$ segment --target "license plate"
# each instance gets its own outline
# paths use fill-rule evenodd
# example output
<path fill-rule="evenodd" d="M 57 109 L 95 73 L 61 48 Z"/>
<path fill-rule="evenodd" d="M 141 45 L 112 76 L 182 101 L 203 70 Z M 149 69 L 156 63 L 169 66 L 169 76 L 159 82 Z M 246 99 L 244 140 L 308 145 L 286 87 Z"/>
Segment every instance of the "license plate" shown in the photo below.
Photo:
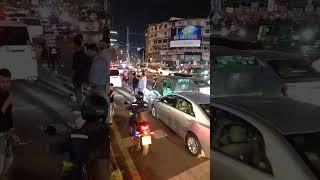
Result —
<path fill-rule="evenodd" d="M 152 144 L 151 136 L 143 136 L 142 139 L 142 145 L 147 145 Z"/>

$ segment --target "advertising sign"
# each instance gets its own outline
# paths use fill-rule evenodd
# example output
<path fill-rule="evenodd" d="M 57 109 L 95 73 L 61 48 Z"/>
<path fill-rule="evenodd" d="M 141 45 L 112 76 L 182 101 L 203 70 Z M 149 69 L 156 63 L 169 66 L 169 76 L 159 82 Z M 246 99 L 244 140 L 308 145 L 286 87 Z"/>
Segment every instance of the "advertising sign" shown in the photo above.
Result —
<path fill-rule="evenodd" d="M 180 27 L 179 27 L 172 29 L 171 34 L 170 48 L 171 47 L 200 47 L 202 35 L 202 27 L 200 26 L 196 26 L 190 25 L 192 26 Z"/>

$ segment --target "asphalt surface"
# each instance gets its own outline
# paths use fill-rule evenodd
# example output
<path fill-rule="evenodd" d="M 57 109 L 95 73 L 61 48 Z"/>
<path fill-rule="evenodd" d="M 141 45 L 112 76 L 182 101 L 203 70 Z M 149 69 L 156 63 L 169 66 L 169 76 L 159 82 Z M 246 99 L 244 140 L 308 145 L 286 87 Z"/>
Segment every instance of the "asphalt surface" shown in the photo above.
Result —
<path fill-rule="evenodd" d="M 123 158 L 122 161 L 133 161 L 133 165 L 126 169 L 126 173 L 130 173 L 130 171 L 139 174 L 139 177 L 144 180 L 160 180 L 175 179 L 206 180 L 210 180 L 210 164 L 208 159 L 203 157 L 194 157 L 188 153 L 185 148 L 184 141 L 164 124 L 160 121 L 152 118 L 150 114 L 146 112 L 150 122 L 151 128 L 154 133 L 152 136 L 152 143 L 150 147 L 150 151 L 146 156 L 142 156 L 142 153 L 135 150 L 134 145 L 130 139 L 129 134 L 127 110 L 126 112 L 124 102 L 129 100 L 131 96 L 129 92 L 123 88 L 121 89 L 117 88 L 115 92 L 116 103 L 118 106 L 115 113 L 116 129 L 112 132 L 116 134 L 114 131 L 119 131 L 117 132 L 121 137 L 121 142 L 118 142 L 120 147 L 122 147 L 127 153 L 127 157 Z M 126 162 L 120 162 L 120 164 L 126 164 Z"/>
<path fill-rule="evenodd" d="M 62 139 L 62 136 L 48 136 L 43 131 L 43 127 L 47 124 L 52 124 L 56 126 L 58 131 L 63 134 L 67 130 L 67 126 L 63 125 L 68 121 L 68 118 L 63 118 L 58 112 L 61 108 L 67 110 L 69 109 L 62 98 L 54 94 L 48 89 L 40 83 L 32 83 L 19 81 L 14 83 L 14 89 L 16 96 L 16 100 L 14 104 L 13 113 L 14 125 L 21 139 L 31 143 L 24 145 L 14 147 L 14 162 L 12 170 L 12 176 L 10 180 L 32 179 L 33 180 L 57 180 L 61 178 L 61 163 L 64 157 L 63 155 L 55 154 L 49 151 L 48 147 L 50 143 L 56 142 Z M 74 116 L 71 114 L 65 114 L 66 117 Z"/>

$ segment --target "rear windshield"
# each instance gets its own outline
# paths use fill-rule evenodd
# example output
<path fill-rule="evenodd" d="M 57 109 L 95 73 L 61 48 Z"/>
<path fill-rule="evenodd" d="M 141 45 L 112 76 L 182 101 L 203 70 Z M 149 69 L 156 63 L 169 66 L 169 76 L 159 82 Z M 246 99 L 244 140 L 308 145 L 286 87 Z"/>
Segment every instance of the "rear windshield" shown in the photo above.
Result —
<path fill-rule="evenodd" d="M 302 61 L 294 60 L 273 60 L 271 61 L 267 61 L 267 62 L 275 71 L 280 77 L 282 79 L 292 79 L 307 78 L 320 77 L 320 74 L 310 65 Z"/>
<path fill-rule="evenodd" d="M 28 45 L 30 40 L 29 37 L 29 35 L 26 27 L 0 27 L 0 46 L 9 45 Z"/>
<path fill-rule="evenodd" d="M 41 26 L 41 22 L 40 19 L 21 19 L 22 22 L 27 25 L 40 26 Z"/>
<path fill-rule="evenodd" d="M 111 70 L 110 72 L 110 76 L 119 76 L 119 71 L 117 70 Z"/>
<path fill-rule="evenodd" d="M 317 143 L 320 137 L 320 133 L 311 133 L 307 134 L 303 134 L 291 135 L 287 136 L 288 140 L 305 162 L 318 178 L 319 180 L 320 178 L 320 147 L 318 143 Z"/>

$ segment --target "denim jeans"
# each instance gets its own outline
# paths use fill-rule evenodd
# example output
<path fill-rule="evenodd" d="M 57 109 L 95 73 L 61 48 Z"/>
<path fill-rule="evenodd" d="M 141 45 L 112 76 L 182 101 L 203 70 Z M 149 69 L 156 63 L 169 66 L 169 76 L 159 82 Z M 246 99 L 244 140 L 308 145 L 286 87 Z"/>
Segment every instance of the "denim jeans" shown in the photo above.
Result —
<path fill-rule="evenodd" d="M 12 145 L 9 140 L 9 134 L 7 133 L 0 133 L 0 177 L 7 174 L 9 170 L 12 165 L 13 161 L 13 156 Z"/>

